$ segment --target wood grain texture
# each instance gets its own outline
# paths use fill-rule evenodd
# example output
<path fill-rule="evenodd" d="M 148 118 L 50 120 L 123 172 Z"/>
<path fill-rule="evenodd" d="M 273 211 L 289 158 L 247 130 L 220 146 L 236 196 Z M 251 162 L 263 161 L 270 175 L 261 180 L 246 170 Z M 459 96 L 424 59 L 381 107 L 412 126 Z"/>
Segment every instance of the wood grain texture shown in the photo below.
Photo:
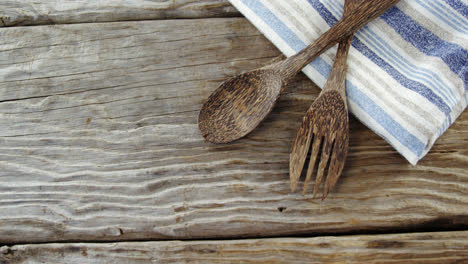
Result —
<path fill-rule="evenodd" d="M 60 0 L 2 0 L 0 3 L 0 27 L 5 26 L 13 26 L 78 23 L 107 22 L 145 20 L 187 18 L 227 17 L 240 16 L 240 13 L 226 0 L 110 0 L 88 1 Z"/>
<path fill-rule="evenodd" d="M 169 263 L 360 263 L 420 263 L 424 264 L 439 263 L 466 263 L 468 259 L 468 231 L 461 232 L 447 232 L 354 236 L 302 238 L 253 239 L 220 241 L 184 241 L 138 242 L 104 243 L 95 244 L 87 243 L 22 245 L 0 247 L 0 263 L 10 264 L 37 263 Z"/>
<path fill-rule="evenodd" d="M 115 241 L 120 240 L 272 236 L 297 234 L 402 230 L 436 227 L 441 228 L 468 227 L 468 112 L 464 113 L 438 141 L 428 155 L 416 166 L 411 166 L 378 136 L 350 118 L 350 149 L 346 166 L 334 192 L 323 202 L 289 191 L 288 163 L 291 142 L 304 114 L 320 91 L 301 74 L 291 82 L 274 110 L 260 126 L 246 138 L 227 145 L 214 145 L 204 142 L 197 126 L 197 114 L 204 100 L 228 77 L 265 65 L 280 53 L 244 18 L 188 20 L 156 21 L 3 28 L 0 32 L 0 103 L 0 243 L 63 241 Z"/>

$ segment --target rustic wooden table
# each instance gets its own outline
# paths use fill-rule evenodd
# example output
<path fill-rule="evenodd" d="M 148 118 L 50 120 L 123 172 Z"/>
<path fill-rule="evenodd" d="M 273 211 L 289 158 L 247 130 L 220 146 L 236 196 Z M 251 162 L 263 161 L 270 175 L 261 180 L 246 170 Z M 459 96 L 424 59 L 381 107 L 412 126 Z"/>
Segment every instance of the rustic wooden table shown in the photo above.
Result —
<path fill-rule="evenodd" d="M 291 141 L 304 113 L 320 90 L 303 75 L 298 76 L 289 86 L 275 110 L 261 126 L 246 138 L 228 145 L 212 145 L 204 142 L 197 128 L 197 115 L 202 102 L 225 79 L 244 71 L 259 67 L 280 56 L 280 52 L 225 0 L 166 0 L 90 1 L 2 0 L 0 4 L 0 215 L 0 263 L 157 263 L 180 262 L 218 263 L 312 263 L 326 261 L 338 263 L 457 263 L 468 261 L 468 185 L 468 112 L 464 112 L 417 166 L 411 166 L 382 139 L 351 117 L 350 153 L 344 173 L 337 186 L 324 202 L 289 191 L 288 162 Z"/>

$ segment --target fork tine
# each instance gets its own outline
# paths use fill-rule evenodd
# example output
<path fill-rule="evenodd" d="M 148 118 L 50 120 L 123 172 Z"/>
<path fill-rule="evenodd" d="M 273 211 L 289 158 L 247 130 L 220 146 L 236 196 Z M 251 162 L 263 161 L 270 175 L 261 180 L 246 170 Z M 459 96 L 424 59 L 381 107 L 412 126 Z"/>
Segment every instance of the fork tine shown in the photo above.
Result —
<path fill-rule="evenodd" d="M 303 121 L 300 127 L 294 140 L 293 145 L 290 156 L 290 179 L 291 189 L 293 193 L 297 186 L 297 184 L 301 175 L 306 158 L 311 142 L 312 132 L 310 131 L 310 127 L 311 123 L 308 115 L 304 116 Z"/>
<path fill-rule="evenodd" d="M 337 155 L 338 151 L 335 149 L 335 152 L 334 150 L 330 159 L 330 164 L 328 172 L 324 186 L 324 190 L 323 194 L 322 199 L 325 199 L 328 194 L 329 190 L 331 190 L 336 183 L 339 177 L 341 169 L 340 168 L 340 163 L 337 164 Z M 335 147 L 336 147 L 336 141 L 335 143 Z"/>
<path fill-rule="evenodd" d="M 315 198 L 323 179 L 324 171 L 329 159 L 331 148 L 332 143 L 333 145 L 333 140 L 331 143 L 327 136 L 325 136 L 323 145 L 322 150 L 322 154 L 320 160 L 319 166 L 317 172 L 316 181 L 314 186 L 313 197 L 314 198 Z"/>
<path fill-rule="evenodd" d="M 309 183 L 314 169 L 321 141 L 321 136 L 319 136 L 315 134 L 313 134 L 313 139 L 311 154 L 308 168 L 305 181 L 304 180 L 304 185 L 302 195 L 305 195 Z"/>
<path fill-rule="evenodd" d="M 345 156 L 346 158 L 348 143 L 348 139 L 346 138 L 344 144 L 337 145 L 335 141 L 334 151 L 330 160 L 330 165 L 329 170 L 325 184 L 324 188 L 323 199 L 327 196 L 328 192 L 334 187 L 338 180 L 344 167 L 344 163 L 339 159 L 343 159 Z"/>

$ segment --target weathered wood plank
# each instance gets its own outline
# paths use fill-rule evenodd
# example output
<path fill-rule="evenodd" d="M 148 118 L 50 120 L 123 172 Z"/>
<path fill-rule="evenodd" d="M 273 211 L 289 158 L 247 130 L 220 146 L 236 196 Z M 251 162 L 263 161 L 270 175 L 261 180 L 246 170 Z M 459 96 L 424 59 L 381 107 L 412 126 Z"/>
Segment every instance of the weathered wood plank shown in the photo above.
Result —
<path fill-rule="evenodd" d="M 246 263 L 396 263 L 421 263 L 425 264 L 436 263 L 466 263 L 468 259 L 468 231 L 461 232 L 445 232 L 355 236 L 299 238 L 254 239 L 242 240 L 214 241 L 177 241 L 102 243 L 96 244 L 89 243 L 22 245 L 0 247 L 0 263 L 16 264 L 25 263 L 89 263 L 90 259 L 94 263 Z"/>
<path fill-rule="evenodd" d="M 262 35 L 243 18 L 156 21 L 5 28 L 0 31 L 0 38 L 5 40 L 0 46 L 0 211 L 0 242 L 9 243 L 57 241 L 97 241 L 145 239 L 205 238 L 347 232 L 378 230 L 411 230 L 415 228 L 468 226 L 468 112 L 462 115 L 418 166 L 412 167 L 385 142 L 353 119 L 351 123 L 350 153 L 344 173 L 334 192 L 324 202 L 289 191 L 288 162 L 291 142 L 305 112 L 320 90 L 301 74 L 290 84 L 275 110 L 261 126 L 245 139 L 226 145 L 213 145 L 203 142 L 197 127 L 197 114 L 202 102 L 226 78 L 262 65 L 280 54 Z"/>
<path fill-rule="evenodd" d="M 23 0 L 19 1 L 15 0 L 2 0 L 0 3 L 0 27 L 5 26 L 13 26 L 57 24 L 128 21 L 161 19 L 190 18 L 225 17 L 241 16 L 239 12 L 226 0 L 112 0 L 86 1 L 64 0 Z"/>

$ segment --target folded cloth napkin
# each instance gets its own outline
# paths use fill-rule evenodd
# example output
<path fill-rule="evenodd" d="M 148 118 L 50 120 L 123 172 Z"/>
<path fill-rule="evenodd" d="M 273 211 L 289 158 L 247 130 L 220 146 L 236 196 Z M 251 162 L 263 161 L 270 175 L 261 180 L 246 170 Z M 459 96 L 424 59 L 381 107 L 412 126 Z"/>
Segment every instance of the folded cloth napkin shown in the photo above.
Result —
<path fill-rule="evenodd" d="M 348 59 L 347 90 L 349 110 L 360 120 L 387 141 L 414 166 L 430 149 L 436 140 L 466 108 L 468 99 L 468 3 L 464 0 L 401 0 L 397 5 L 358 31 L 355 35 Z M 229 0 L 242 13 L 271 41 L 287 56 L 293 55 L 315 40 L 341 18 L 345 0 Z M 336 46 L 304 68 L 304 73 L 319 86 L 323 87 L 330 72 L 336 50 Z"/>

